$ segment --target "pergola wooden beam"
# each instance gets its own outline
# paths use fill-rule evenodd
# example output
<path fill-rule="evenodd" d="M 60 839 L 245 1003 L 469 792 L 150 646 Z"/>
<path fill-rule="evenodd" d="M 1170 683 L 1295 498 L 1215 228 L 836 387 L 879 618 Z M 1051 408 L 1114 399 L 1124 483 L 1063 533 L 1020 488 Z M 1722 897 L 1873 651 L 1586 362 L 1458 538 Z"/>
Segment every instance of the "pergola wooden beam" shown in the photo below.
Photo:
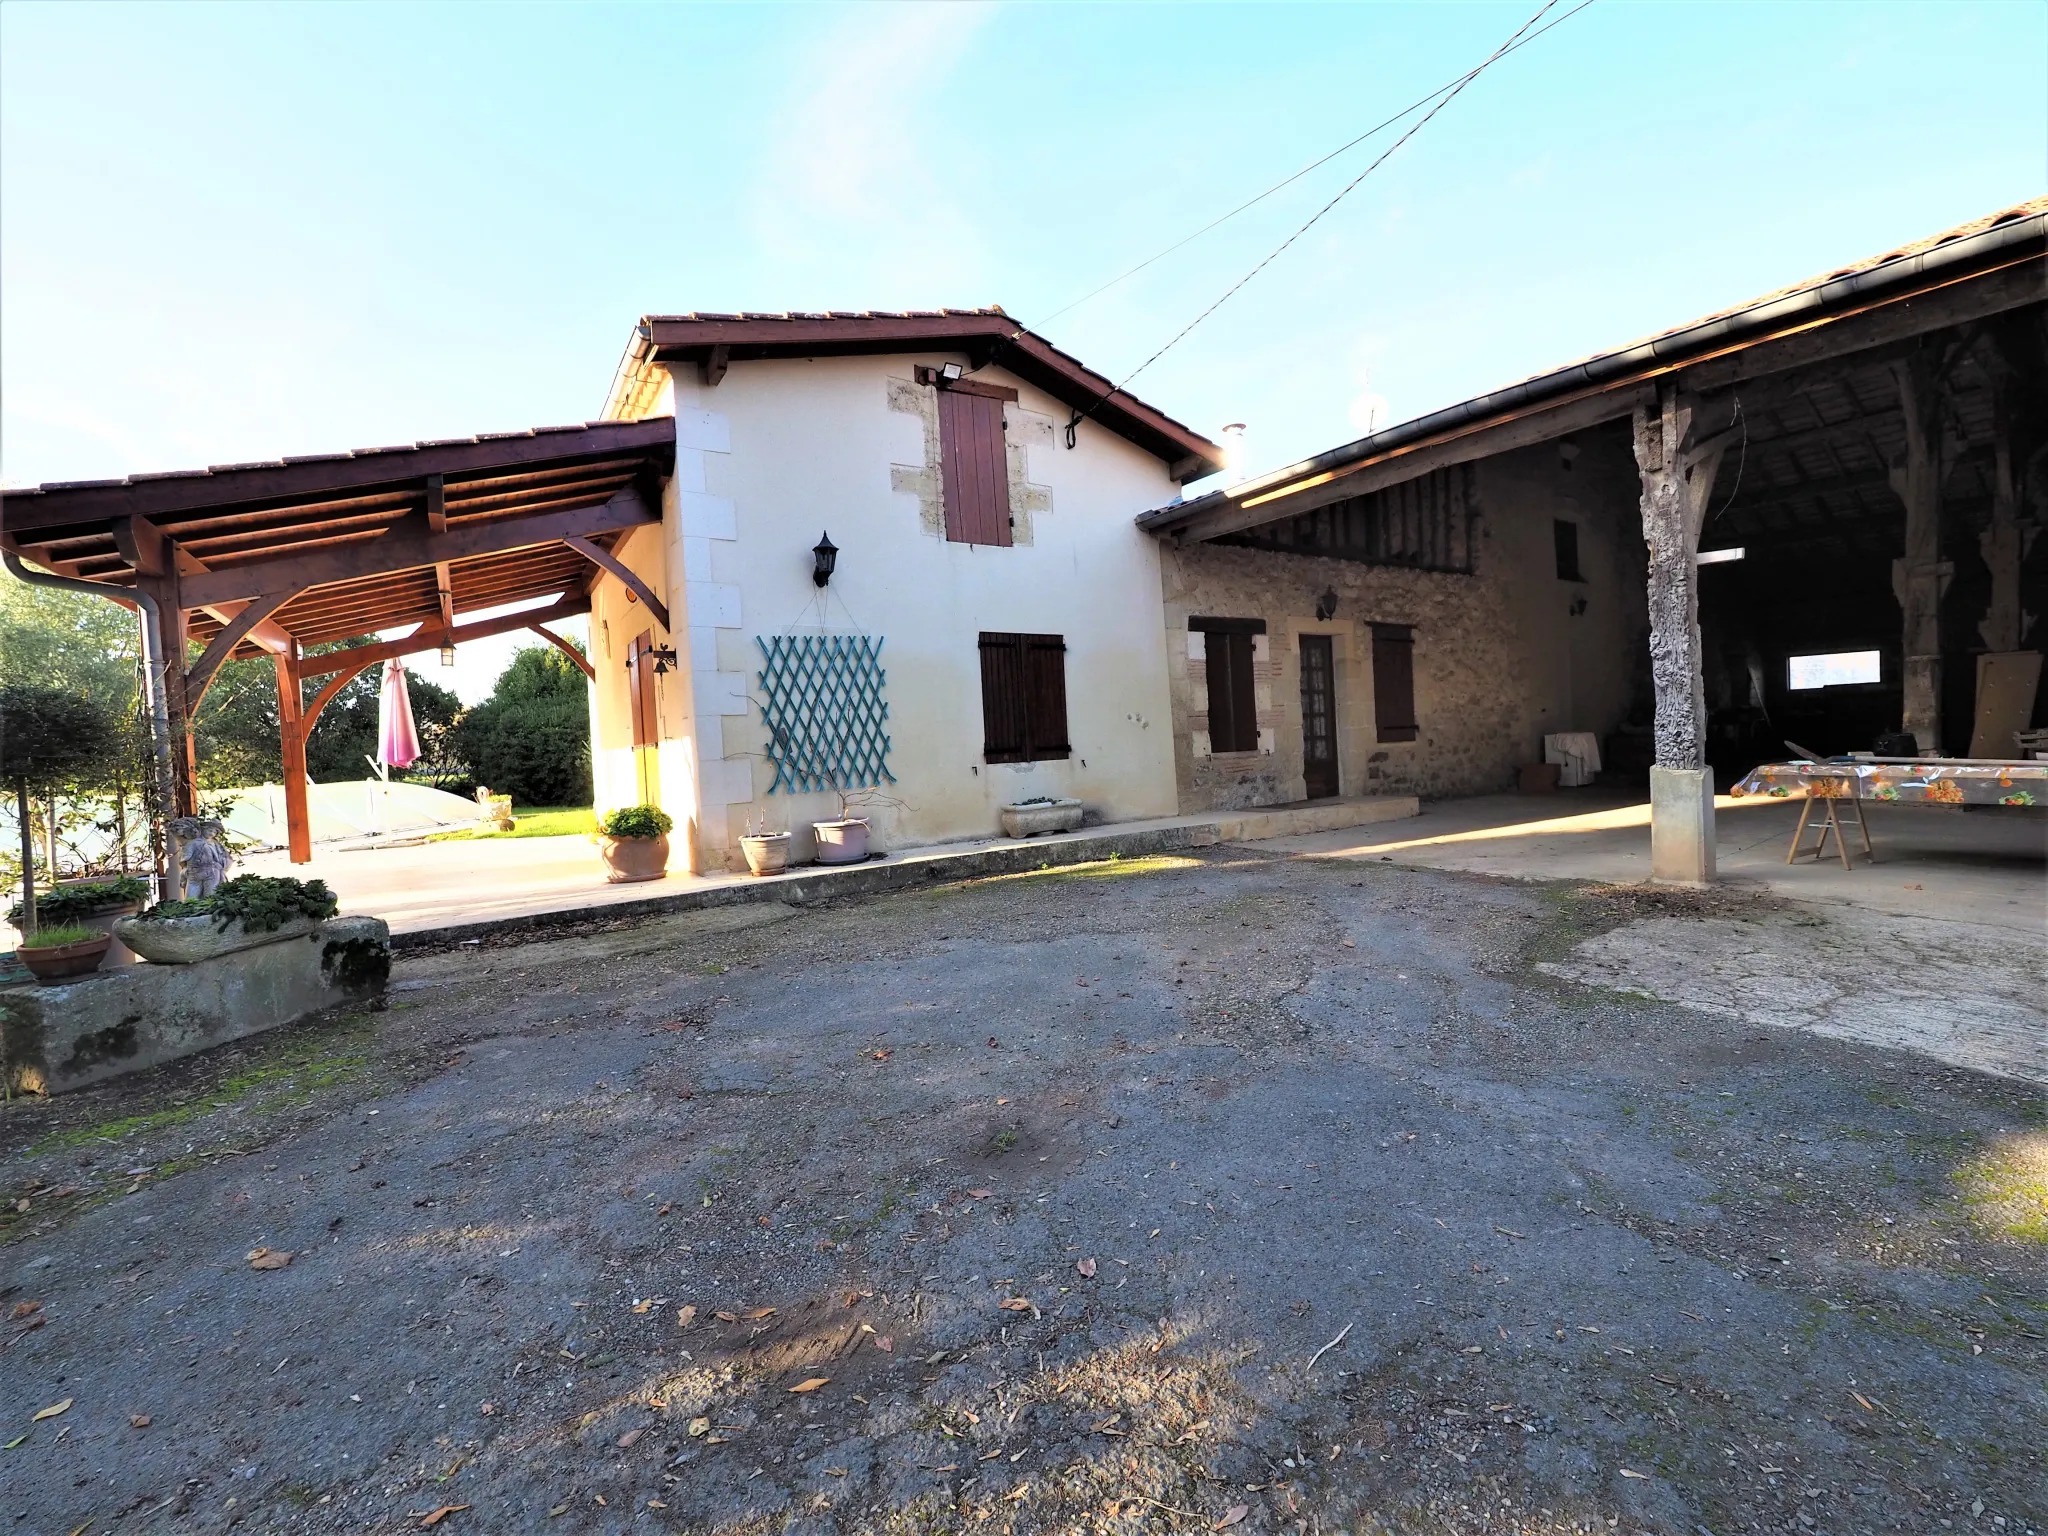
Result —
<path fill-rule="evenodd" d="M 438 535 L 398 524 L 371 539 L 217 569 L 185 580 L 185 601 L 192 607 L 415 569 L 475 556 L 655 523 L 660 519 L 636 485 L 626 485 L 600 505 L 459 524 Z"/>
<path fill-rule="evenodd" d="M 536 623 L 528 626 L 533 632 L 551 643 L 569 657 L 591 682 L 595 682 L 595 668 L 586 655 L 576 649 L 571 642 Z"/>
<path fill-rule="evenodd" d="M 306 658 L 297 666 L 300 677 L 314 677 L 358 666 L 508 633 L 588 613 L 591 605 L 588 597 L 578 594 L 543 610 L 527 610 L 442 631 L 437 625 L 425 626 L 408 637 L 371 646 L 353 647 Z"/>
<path fill-rule="evenodd" d="M 604 571 L 616 577 L 645 605 L 664 631 L 671 630 L 669 610 L 646 582 L 612 553 L 588 539 L 580 537 L 566 537 L 561 541 Z"/>
<path fill-rule="evenodd" d="M 268 622 L 269 616 L 299 593 L 287 592 L 269 595 L 244 604 L 212 639 L 199 659 L 186 672 L 185 689 L 192 707 L 196 707 L 221 665 L 240 641 Z M 283 646 L 265 646 L 279 659 L 290 656 L 290 637 L 286 636 Z M 271 623 L 270 628 L 280 634 L 284 633 Z"/>

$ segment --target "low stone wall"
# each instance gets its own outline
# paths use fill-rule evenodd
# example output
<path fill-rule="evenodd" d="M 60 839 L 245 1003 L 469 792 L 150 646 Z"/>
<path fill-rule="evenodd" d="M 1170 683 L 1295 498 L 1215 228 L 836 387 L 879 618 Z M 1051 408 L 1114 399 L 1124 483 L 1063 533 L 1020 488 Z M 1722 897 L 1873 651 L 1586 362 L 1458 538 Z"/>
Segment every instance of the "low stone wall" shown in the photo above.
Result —
<path fill-rule="evenodd" d="M 390 968 L 390 933 L 382 919 L 344 916 L 321 924 L 315 932 L 185 965 L 138 964 L 56 985 L 0 989 L 0 1075 L 14 1092 L 59 1093 L 172 1060 L 332 1008 L 371 1001 L 382 995 Z"/>

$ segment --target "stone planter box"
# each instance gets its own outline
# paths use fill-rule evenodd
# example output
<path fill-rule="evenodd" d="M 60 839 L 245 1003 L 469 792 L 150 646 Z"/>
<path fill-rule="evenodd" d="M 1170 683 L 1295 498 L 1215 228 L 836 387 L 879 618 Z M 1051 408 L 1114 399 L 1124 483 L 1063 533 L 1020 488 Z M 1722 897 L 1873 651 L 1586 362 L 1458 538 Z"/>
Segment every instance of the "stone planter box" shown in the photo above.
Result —
<path fill-rule="evenodd" d="M 1079 830 L 1083 821 L 1083 804 L 1077 799 L 1061 799 L 1048 802 L 1006 805 L 1000 808 L 999 815 L 1004 835 L 1011 837 L 1028 837 L 1045 833 Z"/>
<path fill-rule="evenodd" d="M 305 936 L 321 926 L 315 918 L 292 919 L 267 932 L 249 933 L 238 920 L 222 927 L 218 918 L 202 914 L 193 916 L 155 920 L 122 917 L 113 923 L 114 936 L 144 959 L 156 964 L 185 965 L 240 951 Z"/>
<path fill-rule="evenodd" d="M 105 971 L 68 982 L 0 988 L 0 1079 L 11 1092 L 59 1093 L 156 1065 L 337 1007 L 374 1002 L 383 994 L 390 966 L 389 931 L 383 920 L 344 916 L 311 926 L 310 931 L 184 964 L 146 964 Z"/>

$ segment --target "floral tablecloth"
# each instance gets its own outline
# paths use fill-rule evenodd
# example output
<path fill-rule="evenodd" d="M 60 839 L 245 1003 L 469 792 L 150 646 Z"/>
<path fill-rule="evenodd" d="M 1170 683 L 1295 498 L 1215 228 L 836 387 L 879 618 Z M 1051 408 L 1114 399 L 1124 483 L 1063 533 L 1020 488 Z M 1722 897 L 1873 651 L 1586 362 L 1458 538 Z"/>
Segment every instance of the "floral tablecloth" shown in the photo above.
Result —
<path fill-rule="evenodd" d="M 1792 762 L 1761 765 L 1728 792 L 1733 796 L 1846 798 L 1913 804 L 2032 806 L 2048 802 L 2048 762 L 1970 764 L 1930 761 L 1913 763 L 1829 763 Z"/>

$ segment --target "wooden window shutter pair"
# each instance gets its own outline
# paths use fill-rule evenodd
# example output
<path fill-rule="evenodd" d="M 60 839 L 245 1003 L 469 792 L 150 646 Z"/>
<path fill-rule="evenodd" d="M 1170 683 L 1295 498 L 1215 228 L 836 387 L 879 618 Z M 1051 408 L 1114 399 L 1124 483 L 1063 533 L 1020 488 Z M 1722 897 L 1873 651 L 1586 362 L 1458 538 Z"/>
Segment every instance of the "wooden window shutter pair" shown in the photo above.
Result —
<path fill-rule="evenodd" d="M 1190 618 L 1189 630 L 1204 634 L 1210 747 L 1212 753 L 1255 752 L 1260 748 L 1254 676 L 1255 636 L 1267 632 L 1263 619 Z"/>
<path fill-rule="evenodd" d="M 1418 739 L 1413 672 L 1413 629 L 1407 625 L 1372 624 L 1376 735 L 1380 742 L 1408 742 Z"/>
<path fill-rule="evenodd" d="M 1070 756 L 1064 676 L 1065 643 L 1062 636 L 983 632 L 979 640 L 984 714 L 984 759 L 990 763 L 1063 759 Z"/>
<path fill-rule="evenodd" d="M 1016 390 L 957 379 L 937 387 L 945 529 L 948 541 L 1009 547 L 1013 541 L 1004 412 L 1005 403 L 1017 399 Z"/>

